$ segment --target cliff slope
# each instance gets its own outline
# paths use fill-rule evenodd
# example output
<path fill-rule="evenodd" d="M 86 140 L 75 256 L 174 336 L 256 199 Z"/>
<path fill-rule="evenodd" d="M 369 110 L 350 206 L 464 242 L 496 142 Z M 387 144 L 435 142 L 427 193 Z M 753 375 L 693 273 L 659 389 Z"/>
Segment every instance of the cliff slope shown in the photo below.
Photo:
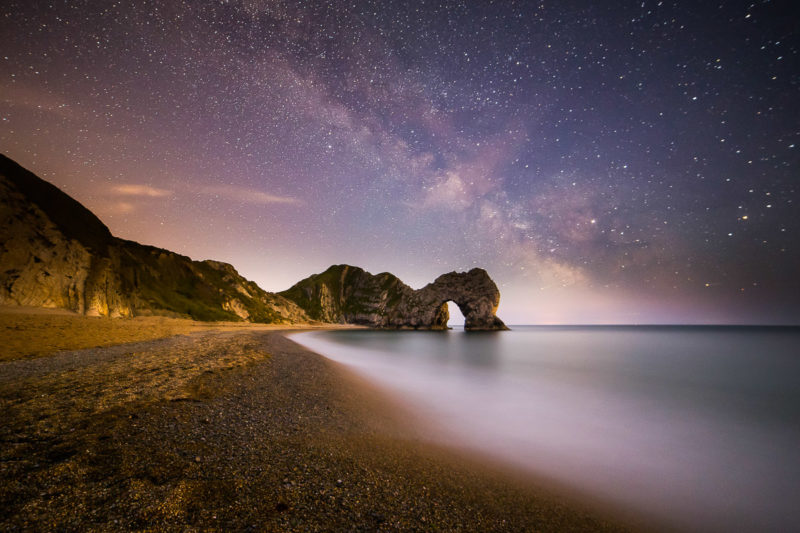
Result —
<path fill-rule="evenodd" d="M 107 316 L 162 315 L 185 316 L 200 320 L 241 320 L 266 323 L 305 323 L 316 321 L 327 323 L 358 324 L 378 328 L 413 329 L 445 329 L 448 318 L 447 301 L 454 301 L 465 315 L 465 330 L 491 330 L 508 329 L 496 315 L 500 294 L 495 284 L 483 269 L 444 274 L 422 289 L 414 290 L 389 272 L 373 275 L 357 267 L 336 264 L 321 274 L 315 274 L 280 293 L 269 293 L 241 276 L 231 265 L 211 260 L 197 261 L 170 251 L 116 238 L 96 216 L 74 199 L 0 154 L 0 304 L 68 309 L 84 315 Z"/>
<path fill-rule="evenodd" d="M 292 323 L 309 321 L 307 315 L 295 303 L 266 291 L 239 275 L 231 265 L 214 261 L 193 261 L 189 258 L 169 251 L 113 237 L 108 229 L 94 214 L 63 192 L 0 154 L 0 304 L 69 309 L 86 315 L 121 316 L 156 314 L 188 316 L 200 320 L 242 320 L 271 323 Z"/>

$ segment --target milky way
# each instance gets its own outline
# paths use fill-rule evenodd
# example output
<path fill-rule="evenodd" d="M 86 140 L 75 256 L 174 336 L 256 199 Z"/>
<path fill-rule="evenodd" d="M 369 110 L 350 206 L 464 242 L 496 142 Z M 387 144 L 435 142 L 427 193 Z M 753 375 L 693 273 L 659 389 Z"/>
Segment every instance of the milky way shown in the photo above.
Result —
<path fill-rule="evenodd" d="M 231 0 L 222 2 L 4 2 L 0 10 L 0 151 L 71 194 L 100 216 L 116 235 L 178 251 L 194 258 L 225 260 L 268 290 L 279 290 L 333 263 L 357 264 L 375 273 L 389 270 L 417 288 L 443 272 L 482 266 L 496 279 L 503 295 L 499 314 L 508 322 L 800 322 L 800 217 L 796 206 L 800 163 L 800 48 L 796 20 L 787 2 L 296 2 Z"/>

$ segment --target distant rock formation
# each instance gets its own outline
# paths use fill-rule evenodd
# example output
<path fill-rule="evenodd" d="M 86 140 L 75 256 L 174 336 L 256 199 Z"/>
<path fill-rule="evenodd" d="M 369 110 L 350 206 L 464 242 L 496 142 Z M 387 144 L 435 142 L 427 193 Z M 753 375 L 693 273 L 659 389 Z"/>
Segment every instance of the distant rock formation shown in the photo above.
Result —
<path fill-rule="evenodd" d="M 458 305 L 465 318 L 465 329 L 471 331 L 508 329 L 496 315 L 500 294 L 495 284 L 484 270 L 476 268 L 466 273 L 452 272 L 441 276 L 432 283 L 418 290 L 412 289 L 389 272 L 373 275 L 360 268 L 347 265 L 334 265 L 321 274 L 313 275 L 279 294 L 296 303 L 313 319 L 325 322 L 359 324 L 376 328 L 397 329 L 446 329 L 449 316 L 447 302 L 452 301 Z"/>
<path fill-rule="evenodd" d="M 496 315 L 500 299 L 500 293 L 496 285 L 485 270 L 478 268 L 474 268 L 466 273 L 451 272 L 440 276 L 432 283 L 413 293 L 411 301 L 419 311 L 419 315 L 415 312 L 414 308 L 410 309 L 410 316 L 417 316 L 421 318 L 425 309 L 433 308 L 437 310 L 432 323 L 436 325 L 446 325 L 448 317 L 447 301 L 453 301 L 459 308 L 465 319 L 465 329 L 474 331 L 481 330 L 504 330 L 508 329 L 505 325 Z"/>
<path fill-rule="evenodd" d="M 169 251 L 113 237 L 107 227 L 89 210 L 54 186 L 42 180 L 0 154 L 0 304 L 70 309 L 81 314 L 100 316 L 127 316 L 153 314 L 191 317 L 200 320 L 245 320 L 254 322 L 283 323 L 308 322 L 308 317 L 295 303 L 265 291 L 239 275 L 231 265 L 214 261 L 193 261 L 189 258 Z"/>
<path fill-rule="evenodd" d="M 373 275 L 357 267 L 339 265 L 304 280 L 282 293 L 269 293 L 244 278 L 229 264 L 209 260 L 197 261 L 170 251 L 116 238 L 96 216 L 74 199 L 0 154 L 0 304 L 68 309 L 84 315 L 120 317 L 147 315 L 187 316 L 199 320 L 240 320 L 265 323 L 307 323 L 312 322 L 358 324 L 379 328 L 412 329 L 446 329 L 448 317 L 447 301 L 454 301 L 464 314 L 466 330 L 495 330 L 508 329 L 495 314 L 500 296 L 497 287 L 484 270 L 444 274 L 422 289 L 414 290 L 389 273 Z"/>

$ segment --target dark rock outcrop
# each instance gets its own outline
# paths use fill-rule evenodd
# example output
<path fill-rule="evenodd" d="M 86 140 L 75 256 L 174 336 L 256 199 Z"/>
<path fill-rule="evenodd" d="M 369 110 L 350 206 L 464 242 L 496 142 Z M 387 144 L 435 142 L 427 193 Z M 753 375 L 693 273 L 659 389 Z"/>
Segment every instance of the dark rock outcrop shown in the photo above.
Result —
<path fill-rule="evenodd" d="M 500 293 L 496 285 L 485 270 L 478 268 L 474 268 L 466 273 L 451 272 L 440 276 L 432 283 L 415 292 L 411 299 L 419 310 L 434 308 L 438 310 L 432 324 L 440 324 L 443 318 L 445 325 L 447 320 L 447 301 L 454 301 L 465 317 L 465 330 L 503 330 L 508 329 L 505 325 L 496 315 L 500 299 Z M 412 316 L 423 316 L 410 309 Z"/>
<path fill-rule="evenodd" d="M 508 329 L 496 315 L 500 294 L 495 284 L 484 270 L 476 268 L 466 273 L 452 272 L 441 276 L 432 283 L 418 290 L 412 289 L 392 274 L 384 273 L 373 275 L 360 268 L 347 265 L 334 265 L 321 274 L 313 275 L 279 294 L 295 302 L 313 319 L 325 322 L 359 324 L 377 328 L 398 329 L 445 329 L 449 318 L 447 302 L 452 301 L 458 305 L 465 318 L 465 329 L 470 331 Z"/>

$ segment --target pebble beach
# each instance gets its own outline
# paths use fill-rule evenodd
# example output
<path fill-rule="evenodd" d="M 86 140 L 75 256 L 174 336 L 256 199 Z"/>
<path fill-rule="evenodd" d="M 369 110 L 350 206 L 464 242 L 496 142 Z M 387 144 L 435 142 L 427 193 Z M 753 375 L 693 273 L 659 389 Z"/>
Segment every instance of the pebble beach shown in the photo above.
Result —
<path fill-rule="evenodd" d="M 130 530 L 305 531 L 623 531 L 627 527 L 614 517 L 536 480 L 518 478 L 479 460 L 427 443 L 411 416 L 400 405 L 341 366 L 295 344 L 275 329 L 208 329 L 163 338 L 69 351 L 39 352 L 35 358 L 18 356 L 0 363 L 0 406 L 4 414 L 0 430 L 0 521 L 1 531 L 126 531 Z M 3 336 L 29 334 L 20 325 L 4 328 Z"/>

